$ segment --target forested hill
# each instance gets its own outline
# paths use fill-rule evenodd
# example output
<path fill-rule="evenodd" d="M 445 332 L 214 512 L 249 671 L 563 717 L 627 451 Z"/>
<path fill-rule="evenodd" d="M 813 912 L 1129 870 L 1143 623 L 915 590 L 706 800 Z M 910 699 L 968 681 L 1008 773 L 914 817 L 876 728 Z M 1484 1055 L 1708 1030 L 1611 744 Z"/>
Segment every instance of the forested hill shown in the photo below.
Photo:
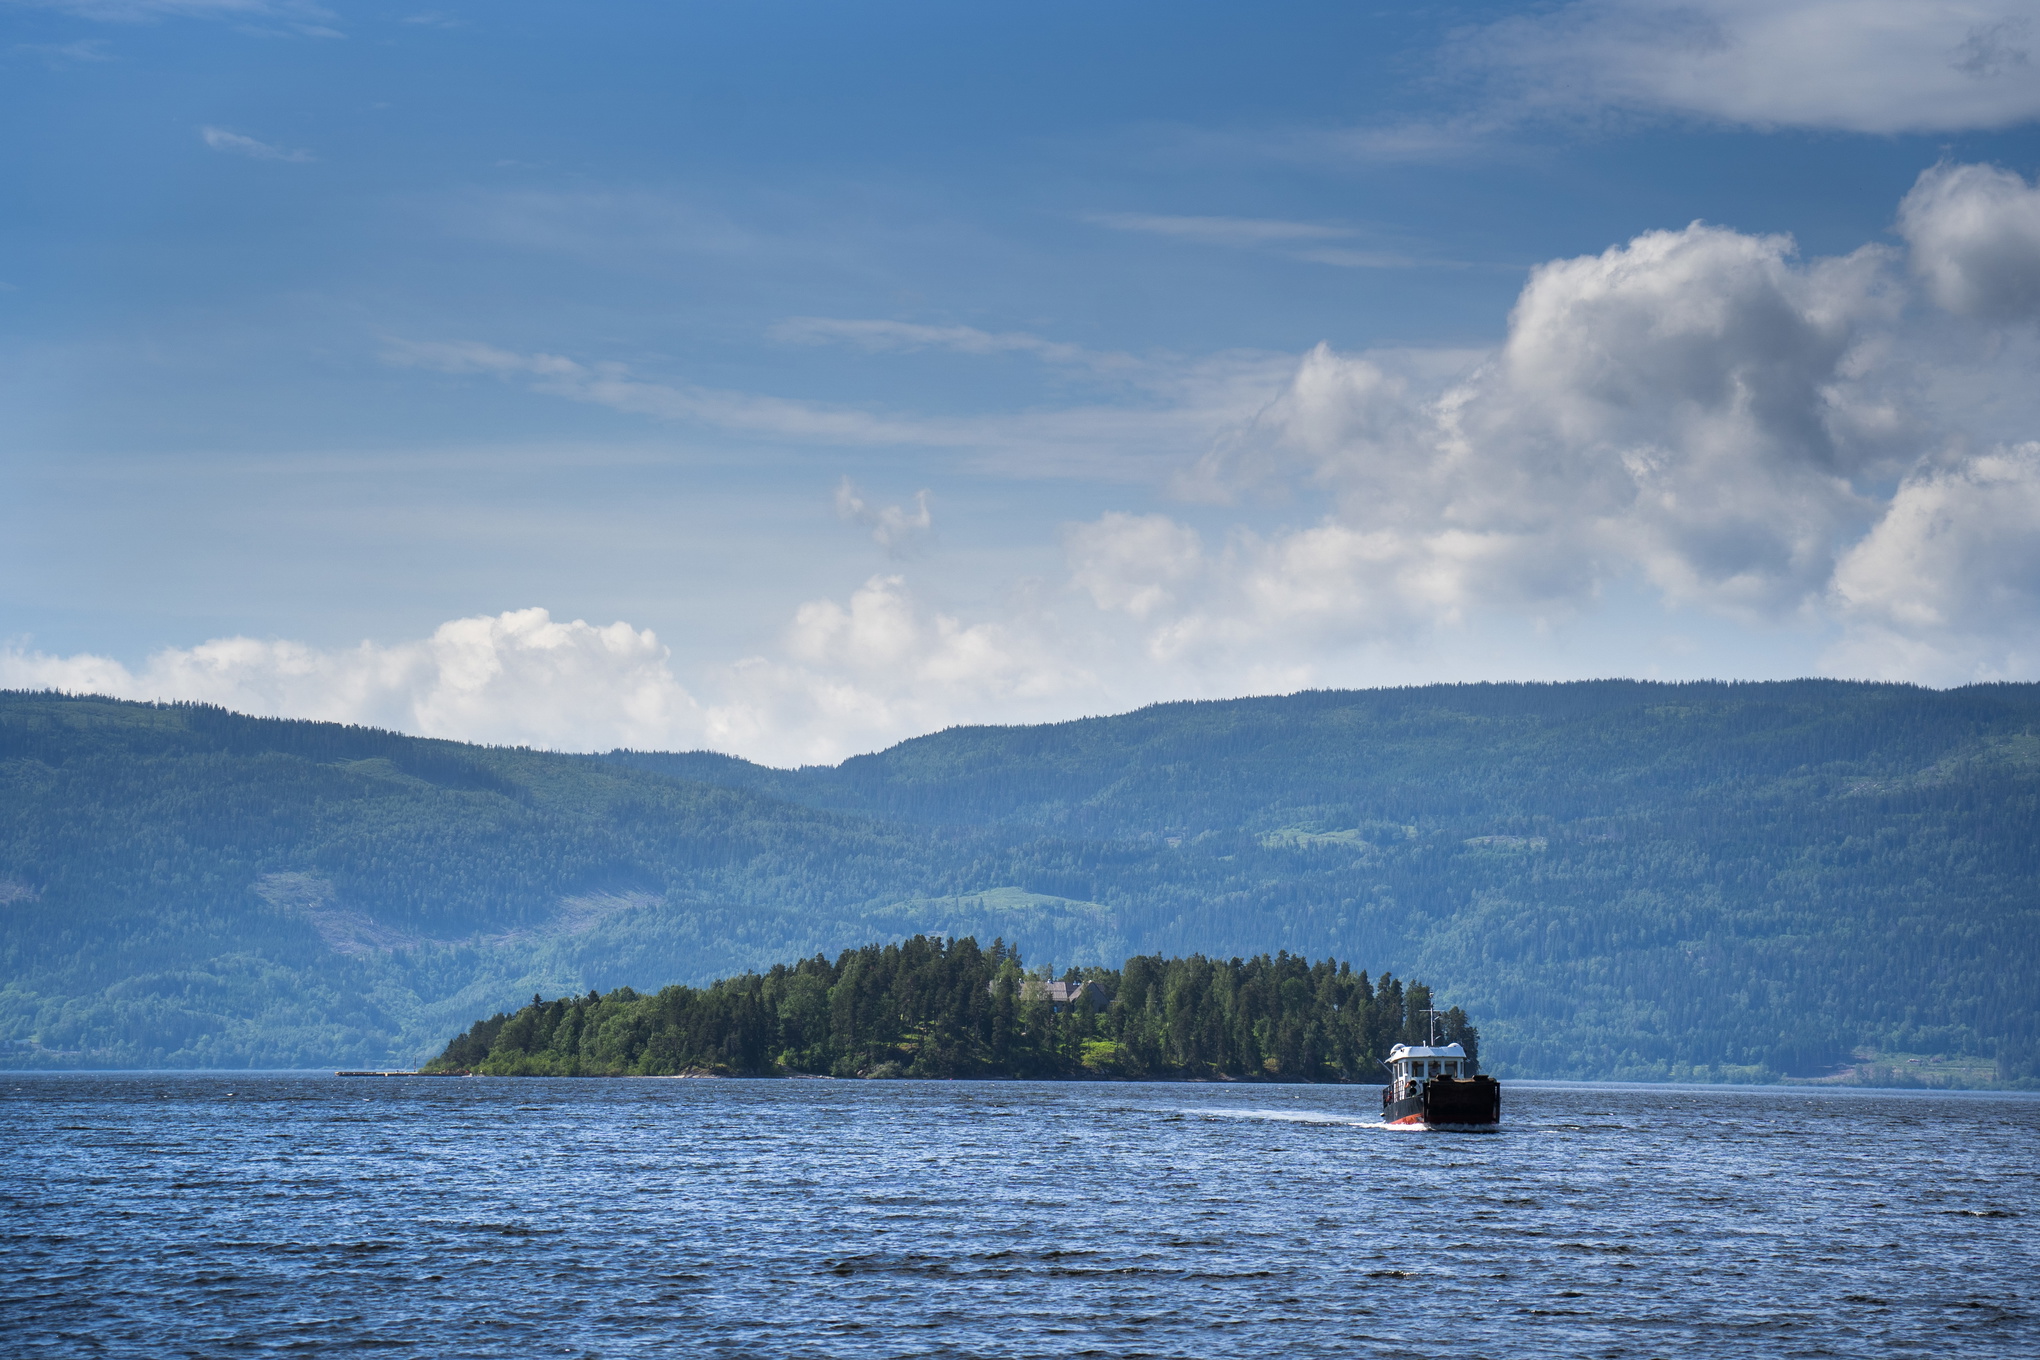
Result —
<path fill-rule="evenodd" d="M 1607 681 L 1564 684 L 1439 686 L 1164 704 L 1123 715 L 1036 726 L 954 728 L 832 766 L 780 771 L 716 753 L 611 752 L 607 759 L 681 778 L 900 820 L 1037 827 L 1078 835 L 1181 834 L 1314 813 L 1388 819 L 1506 816 L 1546 825 L 1634 813 L 1639 796 L 1660 807 L 1706 803 L 1713 794 L 1806 775 L 1853 781 L 1923 773 L 1951 756 L 2031 738 L 2040 719 L 2040 685 L 1990 685 L 1954 690 L 1809 680 L 1768 684 Z"/>
<path fill-rule="evenodd" d="M 651 996 L 630 989 L 545 1000 L 477 1022 L 423 1069 L 427 1072 L 557 1076 L 678 1075 L 826 1075 L 839 1077 L 1196 1079 L 1380 1083 L 1392 1044 L 1459 1043 L 1477 1061 L 1478 1031 L 1457 1007 L 1436 1014 L 1429 988 L 1385 975 L 1375 981 L 1343 962 L 1263 955 L 1247 960 L 1137 956 L 1120 968 L 1070 968 L 1058 981 L 1044 968 L 1028 971 L 1005 945 L 915 937 L 899 944 L 865 947 L 718 981 L 706 988 L 670 986 Z"/>
<path fill-rule="evenodd" d="M 1126 715 L 1036 727 L 952 729 L 829 768 L 778 771 L 704 753 L 581 757 L 457 745 L 327 725 L 49 695 L 0 695 L 0 915 L 5 947 L 0 1029 L 16 1063 L 364 1063 L 423 1059 L 475 1016 L 531 996 L 726 978 L 779 960 L 923 933 L 1003 939 L 1057 969 L 1148 954 L 1337 956 L 1433 982 L 1443 999 L 1481 1017 L 1489 1067 L 1501 1074 L 1722 1078 L 1826 1071 L 1860 1048 L 1998 1062 L 2006 1079 L 2033 1078 L 2040 949 L 2040 686 L 1991 685 L 1951 691 L 1808 680 L 1794 683 L 1443 686 L 1157 706 Z"/>

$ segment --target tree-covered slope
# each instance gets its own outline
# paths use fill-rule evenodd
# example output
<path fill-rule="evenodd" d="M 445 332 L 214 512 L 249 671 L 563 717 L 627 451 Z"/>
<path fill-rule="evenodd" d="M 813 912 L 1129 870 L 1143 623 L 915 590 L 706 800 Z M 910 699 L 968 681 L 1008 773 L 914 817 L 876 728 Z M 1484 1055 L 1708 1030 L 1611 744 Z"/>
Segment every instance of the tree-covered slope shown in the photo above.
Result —
<path fill-rule="evenodd" d="M 476 1016 L 541 992 L 704 983 L 792 957 L 925 932 L 1005 939 L 1042 964 L 1104 964 L 1138 953 L 1333 956 L 1427 980 L 1482 1021 L 1489 1066 L 1501 1074 L 1712 1076 L 1819 1071 L 1859 1045 L 1997 1056 L 2009 1076 L 2031 1075 L 2040 938 L 2040 686 L 1983 686 L 1951 691 L 1814 681 L 1777 684 L 1447 686 L 1157 706 L 1127 715 L 1038 727 L 952 729 L 833 767 L 781 772 L 706 753 L 580 757 L 456 745 L 330 725 L 251 719 L 211 709 L 21 694 L 0 696 L 0 1031 L 18 1062 L 377 1062 L 421 1059 Z"/>
<path fill-rule="evenodd" d="M 699 976 L 764 964 L 789 948 L 832 947 L 867 933 L 856 907 L 902 899 L 928 879 L 929 837 L 710 786 L 680 783 L 575 757 L 466 747 L 326 724 L 251 719 L 213 709 L 11 695 L 0 703 L 0 967 L 0 1036 L 70 1062 L 281 1063 L 385 1060 L 426 1050 L 470 1010 L 541 987 Z"/>
<path fill-rule="evenodd" d="M 1430 976 L 1487 1018 L 1496 1062 L 1542 1072 L 1657 1074 L 1727 1065 L 1811 1073 L 1840 1060 L 1855 1046 L 1999 1054 L 2030 1075 L 2040 914 L 2040 686 L 1991 685 L 1948 691 L 1837 682 L 1655 684 L 1617 681 L 1570 684 L 1448 686 L 1162 705 L 1127 715 L 1040 727 L 952 729 L 829 768 L 771 772 L 721 757 L 612 753 L 611 760 L 924 825 L 967 824 L 1033 836 L 1015 880 L 1111 906 L 1125 938 L 1142 949 L 1334 951 Z"/>

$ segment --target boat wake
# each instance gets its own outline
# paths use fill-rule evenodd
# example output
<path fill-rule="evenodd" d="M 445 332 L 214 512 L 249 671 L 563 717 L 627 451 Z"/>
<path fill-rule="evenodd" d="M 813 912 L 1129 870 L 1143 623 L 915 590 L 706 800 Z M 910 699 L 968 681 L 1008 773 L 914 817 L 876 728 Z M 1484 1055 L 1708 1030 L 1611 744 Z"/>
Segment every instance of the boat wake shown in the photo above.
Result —
<path fill-rule="evenodd" d="M 1338 1116 L 1314 1112 L 1206 1107 L 1181 1107 L 1178 1112 L 1190 1116 L 1275 1122 L 1349 1128 L 1396 1133 L 1416 1132 L 1469 1133 L 1498 1133 L 1503 1126 L 1497 1124 L 1427 1124 L 1420 1122 L 1388 1123 L 1377 1118 Z"/>
<path fill-rule="evenodd" d="M 1370 1120 L 1309 1112 L 1227 1108 L 1194 1107 L 1184 1109 L 1181 1113 L 1209 1117 L 1256 1120 L 1340 1127 L 1375 1127 Z"/>

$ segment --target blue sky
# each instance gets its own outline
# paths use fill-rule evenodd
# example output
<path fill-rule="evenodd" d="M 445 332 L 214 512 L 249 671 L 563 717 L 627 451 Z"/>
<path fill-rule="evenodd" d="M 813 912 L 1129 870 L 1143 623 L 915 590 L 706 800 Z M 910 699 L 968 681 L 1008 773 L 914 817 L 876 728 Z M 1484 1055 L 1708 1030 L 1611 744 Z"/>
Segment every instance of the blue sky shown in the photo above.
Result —
<path fill-rule="evenodd" d="M 1446 679 L 1851 674 L 1954 684 L 2040 669 L 2040 191 L 2040 23 L 2031 4 L 1810 0 L 1427 6 L 618 4 L 385 7 L 233 0 L 2 3 L 7 207 L 1 222 L 0 682 L 174 698 L 566 748 L 707 745 L 780 762 L 834 758 L 957 721 L 1034 721 L 1176 698 Z"/>

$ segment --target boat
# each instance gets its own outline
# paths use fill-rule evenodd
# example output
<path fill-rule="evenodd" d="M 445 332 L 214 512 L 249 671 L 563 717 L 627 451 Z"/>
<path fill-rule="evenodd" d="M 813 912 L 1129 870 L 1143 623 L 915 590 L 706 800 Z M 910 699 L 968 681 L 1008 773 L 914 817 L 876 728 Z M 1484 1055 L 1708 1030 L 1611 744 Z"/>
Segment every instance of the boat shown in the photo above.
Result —
<path fill-rule="evenodd" d="M 1457 1042 L 1444 1045 L 1394 1045 L 1385 1063 L 1391 1078 L 1384 1089 L 1382 1117 L 1384 1124 L 1441 1128 L 1491 1127 L 1500 1124 L 1500 1085 L 1492 1077 L 1477 1073 L 1477 1063 Z"/>

